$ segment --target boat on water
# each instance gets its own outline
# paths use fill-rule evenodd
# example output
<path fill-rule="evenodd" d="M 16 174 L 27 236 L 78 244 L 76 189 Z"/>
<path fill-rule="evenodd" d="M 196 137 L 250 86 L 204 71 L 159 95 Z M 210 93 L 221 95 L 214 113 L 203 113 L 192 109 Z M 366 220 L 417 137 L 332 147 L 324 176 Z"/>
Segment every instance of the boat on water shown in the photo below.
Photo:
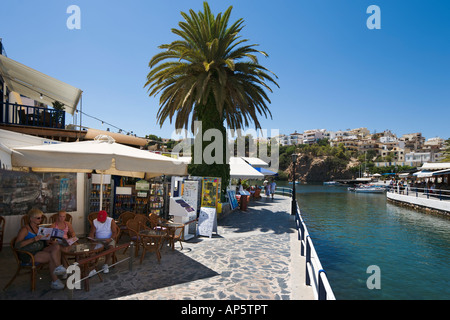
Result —
<path fill-rule="evenodd" d="M 325 185 L 339 185 L 339 182 L 335 181 L 327 181 L 322 183 Z"/>
<path fill-rule="evenodd" d="M 361 184 L 355 187 L 349 187 L 348 189 L 349 191 L 353 191 L 359 193 L 384 193 L 386 190 L 386 188 L 382 186 L 376 185 L 363 185 Z"/>
<path fill-rule="evenodd" d="M 356 187 L 354 191 L 358 193 L 383 193 L 386 191 L 385 188 L 377 187 L 378 186 L 373 186 L 371 187 Z"/>

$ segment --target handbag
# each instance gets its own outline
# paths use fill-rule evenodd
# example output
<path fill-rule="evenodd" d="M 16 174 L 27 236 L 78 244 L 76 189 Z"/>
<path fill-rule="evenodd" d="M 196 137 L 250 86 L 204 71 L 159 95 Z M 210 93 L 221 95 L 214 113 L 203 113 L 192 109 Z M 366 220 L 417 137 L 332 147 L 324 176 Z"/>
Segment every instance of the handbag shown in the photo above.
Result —
<path fill-rule="evenodd" d="M 45 246 L 44 242 L 42 241 L 36 241 L 22 247 L 17 246 L 20 243 L 16 243 L 15 248 L 18 250 L 26 251 L 34 255 L 38 252 L 43 250 Z M 19 257 L 21 261 L 25 263 L 29 263 L 31 260 L 30 256 L 26 254 L 19 252 L 18 253 Z"/>

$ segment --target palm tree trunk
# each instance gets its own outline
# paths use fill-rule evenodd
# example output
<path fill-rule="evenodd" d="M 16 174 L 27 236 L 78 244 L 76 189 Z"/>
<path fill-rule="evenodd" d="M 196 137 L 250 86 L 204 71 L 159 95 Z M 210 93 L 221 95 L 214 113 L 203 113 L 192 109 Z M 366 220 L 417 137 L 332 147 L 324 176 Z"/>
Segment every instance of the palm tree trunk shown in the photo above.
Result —
<path fill-rule="evenodd" d="M 230 178 L 229 155 L 227 151 L 227 138 L 226 129 L 223 123 L 223 119 L 220 115 L 213 103 L 209 103 L 209 105 L 203 106 L 197 106 L 195 111 L 198 121 L 201 121 L 201 134 L 197 131 L 194 144 L 191 148 L 192 155 L 195 155 L 194 151 L 195 145 L 201 145 L 202 156 L 201 157 L 201 163 L 194 163 L 199 161 L 193 157 L 191 164 L 188 165 L 188 173 L 193 176 L 213 177 L 217 177 L 221 178 L 221 183 L 222 195 L 224 195 L 228 186 Z M 219 130 L 221 134 L 223 143 L 220 147 L 221 149 L 216 148 L 213 152 L 221 152 L 222 155 L 220 163 L 209 164 L 205 162 L 205 150 L 210 144 L 215 143 L 217 144 L 217 141 L 205 141 L 204 137 L 206 132 L 211 129 Z M 213 99 L 209 99 L 210 102 Z"/>

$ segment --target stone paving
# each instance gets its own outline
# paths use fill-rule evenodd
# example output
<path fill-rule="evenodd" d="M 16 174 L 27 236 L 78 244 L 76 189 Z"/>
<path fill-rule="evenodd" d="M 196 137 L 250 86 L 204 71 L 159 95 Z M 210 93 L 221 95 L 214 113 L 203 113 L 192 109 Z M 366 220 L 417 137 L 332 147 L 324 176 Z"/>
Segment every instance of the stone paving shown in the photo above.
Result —
<path fill-rule="evenodd" d="M 103 282 L 96 276 L 90 279 L 90 291 L 74 290 L 71 297 L 68 289 L 58 291 L 50 289 L 48 270 L 42 270 L 34 293 L 29 292 L 29 275 L 18 276 L 13 284 L 5 291 L 0 291 L 0 299 L 79 300 L 109 299 L 132 300 L 278 300 L 314 299 L 312 289 L 304 285 L 304 262 L 298 254 L 297 237 L 294 222 L 290 215 L 290 198 L 277 195 L 274 200 L 265 198 L 250 202 L 248 211 L 244 212 L 236 210 L 218 221 L 218 233 L 211 238 L 200 236 L 184 242 L 182 251 L 179 242 L 173 252 L 169 247 L 162 248 L 162 260 L 159 264 L 154 253 L 147 253 L 142 264 L 138 263 L 140 256 L 133 261 L 133 268 L 130 272 L 128 261 L 111 268 L 111 272 L 103 276 Z M 0 287 L 3 288 L 16 269 L 9 248 L 4 247 L 0 255 Z M 121 252 L 118 256 L 119 260 L 130 256 Z M 128 236 L 124 236 L 121 242 L 126 241 Z"/>

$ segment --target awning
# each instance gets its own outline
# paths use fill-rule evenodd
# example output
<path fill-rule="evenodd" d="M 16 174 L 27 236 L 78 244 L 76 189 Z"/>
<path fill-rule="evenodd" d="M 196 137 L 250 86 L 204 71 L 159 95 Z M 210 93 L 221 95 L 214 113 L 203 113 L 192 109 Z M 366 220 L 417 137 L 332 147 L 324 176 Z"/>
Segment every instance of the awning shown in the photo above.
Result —
<path fill-rule="evenodd" d="M 424 163 L 420 169 L 423 170 L 441 170 L 450 169 L 450 163 L 448 162 L 444 162 L 440 163 Z"/>
<path fill-rule="evenodd" d="M 73 115 L 76 108 L 81 97 L 82 92 L 81 90 L 49 76 L 33 69 L 7 57 L 0 54 L 0 73 L 6 83 L 7 87 L 12 91 L 18 92 L 24 96 L 51 106 L 54 101 L 58 101 L 64 104 L 65 111 Z"/>
<path fill-rule="evenodd" d="M 427 171 L 421 171 L 413 173 L 413 176 L 415 176 L 419 178 L 431 177 L 433 174 L 433 172 Z"/>
<path fill-rule="evenodd" d="M 269 165 L 268 163 L 258 158 L 254 157 L 241 157 L 241 158 L 254 167 L 268 167 Z"/>
<path fill-rule="evenodd" d="M 264 179 L 264 174 L 263 174 L 259 172 L 241 158 L 239 157 L 230 157 L 230 163 L 229 161 L 230 169 L 230 178 L 239 179 Z"/>
<path fill-rule="evenodd" d="M 261 173 L 265 175 L 263 176 L 278 176 L 278 173 L 272 171 L 264 168 L 258 167 L 254 167 L 254 169 L 255 169 Z"/>
<path fill-rule="evenodd" d="M 450 174 L 450 169 L 444 169 L 446 170 L 441 170 L 433 172 L 433 176 L 442 175 Z"/>

